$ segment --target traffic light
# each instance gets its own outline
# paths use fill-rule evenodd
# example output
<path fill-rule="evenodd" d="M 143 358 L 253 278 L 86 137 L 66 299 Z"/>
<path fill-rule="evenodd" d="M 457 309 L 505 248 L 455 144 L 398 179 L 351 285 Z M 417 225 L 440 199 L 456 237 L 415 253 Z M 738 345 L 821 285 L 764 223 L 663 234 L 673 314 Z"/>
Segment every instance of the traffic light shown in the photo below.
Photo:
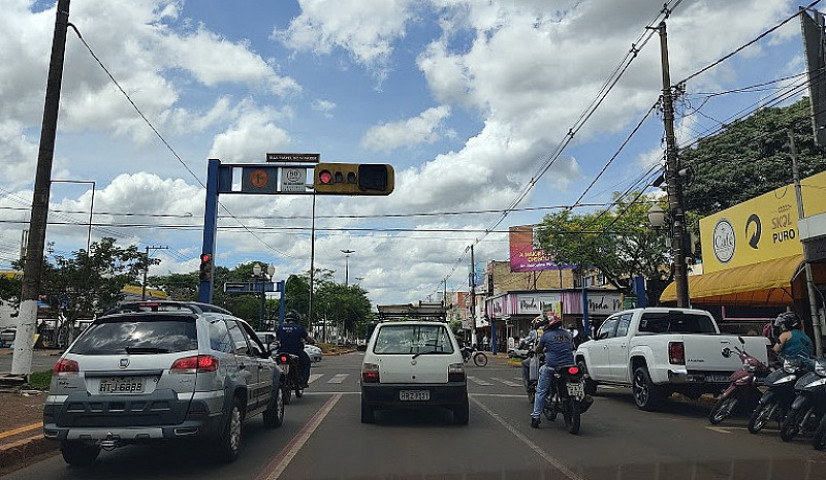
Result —
<path fill-rule="evenodd" d="M 314 173 L 314 188 L 316 194 L 343 195 L 388 195 L 394 190 L 394 171 L 392 166 L 388 164 L 362 164 L 340 163 L 320 163 L 315 166 Z"/>
<path fill-rule="evenodd" d="M 212 277 L 212 266 L 213 258 L 212 254 L 204 253 L 200 256 L 201 262 L 199 272 L 199 282 L 207 282 L 211 281 Z"/>

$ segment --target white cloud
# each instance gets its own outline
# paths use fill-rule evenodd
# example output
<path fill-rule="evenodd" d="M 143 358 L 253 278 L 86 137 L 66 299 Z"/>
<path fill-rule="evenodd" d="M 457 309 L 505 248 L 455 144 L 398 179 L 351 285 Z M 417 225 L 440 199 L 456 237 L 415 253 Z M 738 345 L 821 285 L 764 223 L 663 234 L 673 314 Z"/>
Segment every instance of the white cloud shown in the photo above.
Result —
<path fill-rule="evenodd" d="M 387 151 L 404 146 L 409 146 L 424 143 L 432 143 L 440 139 L 439 131 L 442 127 L 444 122 L 450 115 L 450 107 L 443 105 L 438 107 L 434 107 L 424 111 L 419 116 L 399 122 L 392 122 L 370 128 L 362 139 L 361 143 L 363 147 L 372 150 Z"/>
<path fill-rule="evenodd" d="M 261 109 L 249 108 L 225 131 L 215 136 L 208 158 L 218 158 L 224 161 L 247 162 L 254 162 L 260 160 L 266 152 L 280 151 L 290 143 L 290 138 L 288 133 L 273 122 L 279 117 L 278 113 L 270 109 Z"/>
<path fill-rule="evenodd" d="M 336 103 L 326 100 L 321 99 L 317 99 L 313 101 L 312 106 L 313 110 L 318 111 L 323 113 L 326 118 L 332 118 L 333 116 L 332 112 L 336 107 Z"/>

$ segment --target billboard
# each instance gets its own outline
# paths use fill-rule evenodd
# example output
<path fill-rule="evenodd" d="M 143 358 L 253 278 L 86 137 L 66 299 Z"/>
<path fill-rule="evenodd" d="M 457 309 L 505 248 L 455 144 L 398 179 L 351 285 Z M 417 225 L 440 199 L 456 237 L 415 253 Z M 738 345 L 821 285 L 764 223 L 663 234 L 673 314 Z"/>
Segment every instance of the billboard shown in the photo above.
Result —
<path fill-rule="evenodd" d="M 558 269 L 560 267 L 553 262 L 549 255 L 539 248 L 535 239 L 535 225 L 528 225 L 526 226 L 513 226 L 509 227 L 510 260 L 510 268 L 512 272 L 522 272 L 548 270 Z"/>
<path fill-rule="evenodd" d="M 797 229 L 798 221 L 798 206 L 794 185 L 787 185 L 704 218 L 700 219 L 700 228 L 704 273 L 710 273 L 736 267 L 802 254 L 803 250 Z M 826 212 L 826 172 L 822 172 L 801 180 L 801 189 L 805 215 L 810 216 Z"/>

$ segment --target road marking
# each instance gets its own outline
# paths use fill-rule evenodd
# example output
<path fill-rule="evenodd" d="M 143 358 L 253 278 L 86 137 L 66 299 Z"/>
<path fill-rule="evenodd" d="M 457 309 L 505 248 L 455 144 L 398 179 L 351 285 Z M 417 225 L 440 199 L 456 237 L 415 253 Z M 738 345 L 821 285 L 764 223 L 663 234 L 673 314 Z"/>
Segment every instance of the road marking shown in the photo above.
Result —
<path fill-rule="evenodd" d="M 312 383 L 317 380 L 325 374 L 311 374 L 308 380 L 308 383 Z"/>
<path fill-rule="evenodd" d="M 491 377 L 491 380 L 497 381 L 511 387 L 523 387 L 522 383 L 517 383 L 512 381 L 499 378 L 495 377 Z"/>
<path fill-rule="evenodd" d="M 274 480 L 278 479 L 298 452 L 341 398 L 342 394 L 334 394 L 272 461 L 265 468 L 258 476 L 256 480 Z"/>
<path fill-rule="evenodd" d="M 350 375 L 345 373 L 346 374 L 337 374 L 332 377 L 327 383 L 332 384 L 340 384 Z"/>
<path fill-rule="evenodd" d="M 564 475 L 571 480 L 584 480 L 584 478 L 572 471 L 560 461 L 548 454 L 539 447 L 513 426 L 504 420 L 497 414 L 474 398 L 470 398 L 474 403 L 502 425 L 520 440 L 533 450 L 548 463 L 559 471 Z"/>
<path fill-rule="evenodd" d="M 43 426 L 42 422 L 37 422 L 39 423 L 32 424 L 14 429 L 8 431 L 0 432 L 0 439 L 16 435 L 25 432 L 37 429 Z"/>
<path fill-rule="evenodd" d="M 722 427 L 706 426 L 707 429 L 714 431 L 718 433 L 730 434 L 733 433 L 726 428 Z"/>
<path fill-rule="evenodd" d="M 492 386 L 493 384 L 482 379 L 472 376 L 467 376 L 467 379 L 479 385 L 484 386 Z"/>

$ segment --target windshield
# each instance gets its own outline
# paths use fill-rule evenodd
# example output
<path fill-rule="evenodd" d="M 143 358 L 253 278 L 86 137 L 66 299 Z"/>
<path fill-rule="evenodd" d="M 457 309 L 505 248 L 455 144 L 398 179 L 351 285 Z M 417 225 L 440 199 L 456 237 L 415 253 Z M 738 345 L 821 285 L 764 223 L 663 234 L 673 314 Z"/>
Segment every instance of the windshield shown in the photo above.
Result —
<path fill-rule="evenodd" d="M 453 353 L 454 349 L 447 330 L 445 326 L 441 324 L 433 325 L 384 325 L 379 329 L 373 351 L 382 354 L 409 354 L 442 353 L 448 354 Z"/>
<path fill-rule="evenodd" d="M 640 322 L 639 329 L 640 332 L 656 333 L 698 333 L 711 334 L 716 333 L 714 324 L 709 316 L 701 314 L 691 314 L 683 312 L 668 312 L 656 313 L 652 312 L 643 314 Z"/>
<path fill-rule="evenodd" d="M 144 353 L 171 353 L 198 349 L 196 328 L 194 319 L 190 317 L 175 318 L 171 319 L 167 317 L 143 317 L 138 321 L 125 318 L 121 320 L 105 321 L 93 324 L 85 330 L 83 334 L 71 348 L 70 352 L 75 354 L 92 355 L 111 355 L 129 353 L 135 354 Z"/>

